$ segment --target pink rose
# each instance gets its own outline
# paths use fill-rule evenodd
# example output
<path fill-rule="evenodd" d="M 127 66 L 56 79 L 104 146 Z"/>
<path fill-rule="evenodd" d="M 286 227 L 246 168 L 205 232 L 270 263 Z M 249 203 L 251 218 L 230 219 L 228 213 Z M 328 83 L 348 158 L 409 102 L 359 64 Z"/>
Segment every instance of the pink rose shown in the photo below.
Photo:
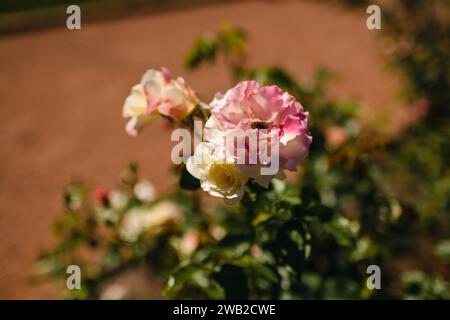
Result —
<path fill-rule="evenodd" d="M 188 116 L 195 107 L 198 101 L 197 97 L 191 88 L 185 84 L 184 78 L 180 77 L 173 79 L 166 68 L 162 68 L 161 71 L 150 70 L 145 73 L 142 79 L 141 84 L 146 95 L 148 108 L 147 113 L 151 114 L 157 109 L 159 113 L 177 120 L 181 120 Z"/>
<path fill-rule="evenodd" d="M 176 79 L 172 78 L 169 72 L 166 68 L 162 68 L 161 71 L 152 69 L 147 71 L 143 76 L 141 82 L 133 87 L 130 97 L 128 96 L 123 107 L 123 116 L 130 119 L 126 127 L 127 132 L 132 136 L 136 136 L 141 128 L 148 124 L 153 117 L 158 113 L 162 114 L 175 120 L 181 120 L 187 117 L 194 109 L 198 101 L 198 99 L 192 89 L 186 85 L 184 79 L 180 77 Z"/>
<path fill-rule="evenodd" d="M 206 140 L 217 144 L 223 144 L 228 134 L 233 134 L 233 130 L 240 129 L 242 133 L 252 129 L 258 133 L 256 137 L 262 144 L 270 147 L 275 142 L 279 143 L 279 161 L 280 169 L 295 171 L 298 165 L 302 163 L 307 155 L 312 139 L 308 129 L 308 114 L 294 97 L 275 86 L 261 86 L 255 81 L 242 81 L 222 95 L 217 95 L 210 105 L 212 115 L 206 124 L 205 133 Z M 273 175 L 269 177 L 261 177 L 259 170 L 255 170 L 255 165 L 250 165 L 246 162 L 244 169 L 247 175 L 253 178 L 262 185 L 267 185 Z M 248 143 L 245 147 L 248 153 Z M 261 154 L 259 148 L 256 153 Z M 264 162 L 258 165 L 266 165 Z M 282 174 L 281 170 L 276 174 Z"/>

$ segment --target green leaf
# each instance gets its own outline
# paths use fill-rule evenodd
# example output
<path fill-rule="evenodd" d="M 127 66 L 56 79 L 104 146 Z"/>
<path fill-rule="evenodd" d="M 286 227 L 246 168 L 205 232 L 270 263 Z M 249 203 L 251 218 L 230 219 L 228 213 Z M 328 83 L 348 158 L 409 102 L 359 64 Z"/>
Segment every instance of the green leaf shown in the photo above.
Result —
<path fill-rule="evenodd" d="M 164 291 L 164 295 L 171 296 L 175 295 L 175 294 L 179 289 L 180 291 L 181 286 L 191 278 L 193 274 L 199 271 L 200 267 L 196 265 L 192 264 L 188 265 L 183 265 L 177 268 L 177 269 L 168 280 L 168 283 Z"/>
<path fill-rule="evenodd" d="M 206 62 L 211 62 L 215 60 L 218 52 L 218 44 L 216 38 L 210 38 L 202 37 L 197 40 L 193 46 L 189 51 L 185 59 L 185 67 L 190 70 L 197 68 L 201 63 Z"/>
<path fill-rule="evenodd" d="M 352 229 L 351 222 L 347 219 L 343 217 L 338 215 L 331 221 L 324 226 L 325 230 L 332 235 L 341 246 L 349 246 L 354 243 L 355 239 Z"/>

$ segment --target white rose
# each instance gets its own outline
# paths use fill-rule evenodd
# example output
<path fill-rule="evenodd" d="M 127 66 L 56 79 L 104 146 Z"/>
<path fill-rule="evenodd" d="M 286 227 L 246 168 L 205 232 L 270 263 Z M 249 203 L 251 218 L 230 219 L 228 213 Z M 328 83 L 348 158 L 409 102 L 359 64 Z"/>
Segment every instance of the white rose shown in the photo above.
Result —
<path fill-rule="evenodd" d="M 137 85 L 133 86 L 131 93 L 126 99 L 123 108 L 122 112 L 122 116 L 126 118 L 130 118 L 126 126 L 126 132 L 131 136 L 137 136 L 141 128 L 150 122 L 151 118 L 147 113 L 147 99 L 142 84 Z"/>
<path fill-rule="evenodd" d="M 177 206 L 171 202 L 167 201 L 159 202 L 149 208 L 135 208 L 126 213 L 123 219 L 119 230 L 119 234 L 122 239 L 129 242 L 133 242 L 137 240 L 140 235 L 145 232 L 150 232 L 151 230 L 158 232 L 160 228 L 169 223 L 178 222 L 181 218 L 181 214 Z"/>
<path fill-rule="evenodd" d="M 124 208 L 128 203 L 128 197 L 126 193 L 121 191 L 116 190 L 112 190 L 114 191 L 109 192 L 108 197 L 110 204 L 113 209 L 120 210 Z"/>
<path fill-rule="evenodd" d="M 203 142 L 198 145 L 195 150 L 194 155 L 189 158 L 186 166 L 189 173 L 196 178 L 200 180 L 201 188 L 212 196 L 224 198 L 226 204 L 233 204 L 239 201 L 244 196 L 244 188 L 248 178 L 240 172 L 234 163 L 224 161 L 224 151 L 211 143 Z"/>
<path fill-rule="evenodd" d="M 144 180 L 139 182 L 134 186 L 133 191 L 136 197 L 140 200 L 144 202 L 150 202 L 154 200 L 155 200 L 156 194 L 155 188 L 154 188 L 153 184 L 148 181 Z"/>

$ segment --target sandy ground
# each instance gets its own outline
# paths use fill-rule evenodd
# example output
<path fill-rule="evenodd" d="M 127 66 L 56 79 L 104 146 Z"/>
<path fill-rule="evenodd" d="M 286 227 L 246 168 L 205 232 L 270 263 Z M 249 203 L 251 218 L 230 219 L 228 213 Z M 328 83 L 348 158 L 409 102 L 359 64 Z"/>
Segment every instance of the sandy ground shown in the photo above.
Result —
<path fill-rule="evenodd" d="M 277 64 L 288 69 L 297 77 L 308 77 L 316 67 L 328 66 L 341 75 L 341 81 L 332 89 L 337 96 L 362 98 L 370 109 L 380 109 L 396 93 L 396 81 L 385 71 L 377 46 L 377 32 L 365 28 L 366 15 L 364 10 L 350 12 L 316 3 L 287 1 L 283 2 L 233 3 L 100 23 L 83 25 L 81 31 L 69 31 L 63 28 L 0 38 L 0 243 L 0 298 L 56 298 L 55 290 L 49 285 L 34 287 L 26 283 L 37 253 L 51 244 L 50 226 L 62 211 L 61 190 L 73 177 L 84 177 L 107 187 L 115 185 L 118 173 L 132 160 L 137 160 L 144 175 L 157 184 L 160 190 L 167 187 L 166 170 L 169 165 L 170 133 L 163 129 L 162 122 L 156 122 L 137 139 L 129 138 L 124 131 L 125 120 L 121 118 L 121 106 L 132 85 L 136 83 L 146 68 L 166 66 L 176 75 L 182 74 L 204 100 L 210 100 L 214 92 L 226 90 L 230 85 L 230 80 L 223 66 L 205 67 L 193 73 L 187 73 L 182 66 L 184 54 L 197 36 L 209 30 L 214 30 L 221 21 L 228 20 L 245 28 L 251 35 L 249 47 L 251 65 Z"/>

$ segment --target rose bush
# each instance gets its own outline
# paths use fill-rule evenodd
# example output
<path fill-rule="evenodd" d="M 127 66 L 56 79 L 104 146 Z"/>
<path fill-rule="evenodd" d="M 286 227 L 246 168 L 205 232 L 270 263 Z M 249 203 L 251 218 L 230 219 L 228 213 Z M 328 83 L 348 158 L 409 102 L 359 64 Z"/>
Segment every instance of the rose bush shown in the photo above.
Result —
<path fill-rule="evenodd" d="M 166 69 L 147 71 L 125 102 L 122 115 L 128 119 L 127 132 L 134 136 L 154 118 L 160 116 L 177 126 L 193 129 L 194 119 L 206 123 L 204 141 L 197 145 L 185 164 L 174 165 L 173 172 L 181 187 L 164 195 L 157 195 L 149 182 L 138 178 L 136 165 L 132 165 L 121 175 L 119 187 L 114 189 L 95 188 L 93 193 L 87 184 L 77 182 L 70 185 L 64 195 L 66 213 L 54 227 L 60 241 L 54 249 L 41 255 L 38 261 L 36 278 L 49 277 L 66 282 L 66 266 L 77 263 L 83 271 L 82 289 L 66 292 L 70 298 L 127 298 L 160 297 L 159 293 L 135 291 L 119 282 L 119 276 L 140 266 L 150 270 L 154 281 L 165 284 L 164 295 L 175 298 L 281 299 L 336 298 L 450 298 L 450 288 L 444 275 L 400 270 L 395 265 L 411 264 L 411 257 L 418 257 L 419 263 L 448 261 L 448 241 L 439 242 L 434 253 L 419 251 L 417 232 L 423 226 L 416 224 L 417 209 L 407 204 L 391 189 L 386 188 L 385 160 L 390 140 L 374 127 L 361 125 L 357 120 L 358 102 L 336 100 L 328 96 L 326 86 L 332 75 L 321 69 L 307 81 L 297 81 L 279 67 L 250 67 L 245 62 L 245 32 L 225 24 L 215 35 L 199 39 L 187 55 L 186 66 L 193 69 L 223 54 L 234 79 L 233 88 L 215 96 L 210 104 L 202 103 L 183 80 L 172 78 Z M 250 161 L 252 148 L 248 141 L 227 144 L 227 136 L 235 137 L 237 131 L 257 140 L 256 160 L 279 142 L 279 169 L 274 173 L 264 176 L 261 170 L 269 166 L 267 159 L 256 163 Z M 379 265 L 382 271 L 382 290 L 368 290 L 366 267 L 373 264 Z M 212 201 L 214 197 L 224 198 L 226 205 Z M 287 179 L 283 173 L 298 170 Z M 244 161 L 238 156 L 244 154 Z"/>

